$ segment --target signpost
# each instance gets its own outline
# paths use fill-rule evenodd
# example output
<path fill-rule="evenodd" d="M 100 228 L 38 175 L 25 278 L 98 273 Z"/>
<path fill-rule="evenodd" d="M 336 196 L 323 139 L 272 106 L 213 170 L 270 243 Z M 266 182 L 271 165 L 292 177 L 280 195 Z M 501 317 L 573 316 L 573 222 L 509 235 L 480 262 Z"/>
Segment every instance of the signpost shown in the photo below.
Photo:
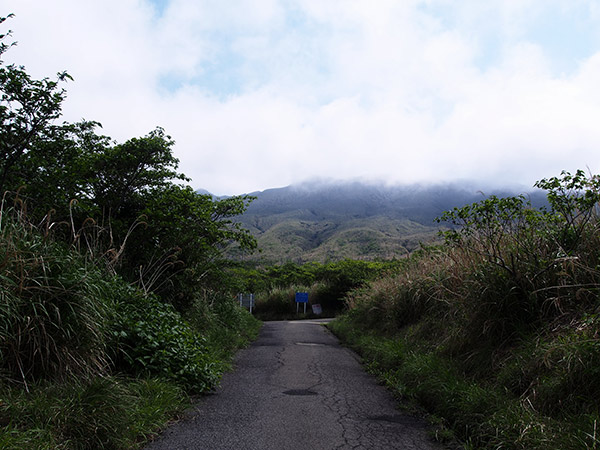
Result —
<path fill-rule="evenodd" d="M 304 304 L 304 314 L 306 314 L 306 306 L 308 303 L 308 293 L 304 292 L 296 292 L 295 298 L 297 307 L 297 314 L 299 310 L 299 304 L 302 303 Z"/>
<path fill-rule="evenodd" d="M 238 296 L 241 308 L 242 307 L 250 308 L 249 309 L 249 311 L 252 315 L 252 311 L 254 306 L 254 295 L 252 294 L 244 294 L 240 293 Z"/>

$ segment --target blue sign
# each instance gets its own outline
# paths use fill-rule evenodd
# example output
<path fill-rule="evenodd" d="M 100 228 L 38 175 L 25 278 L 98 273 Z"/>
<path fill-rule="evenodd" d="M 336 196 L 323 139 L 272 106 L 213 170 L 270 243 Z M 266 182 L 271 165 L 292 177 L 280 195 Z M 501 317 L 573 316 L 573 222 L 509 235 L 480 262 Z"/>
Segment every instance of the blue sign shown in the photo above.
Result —
<path fill-rule="evenodd" d="M 295 299 L 296 303 L 308 303 L 308 293 L 304 292 L 296 292 L 296 294 Z"/>

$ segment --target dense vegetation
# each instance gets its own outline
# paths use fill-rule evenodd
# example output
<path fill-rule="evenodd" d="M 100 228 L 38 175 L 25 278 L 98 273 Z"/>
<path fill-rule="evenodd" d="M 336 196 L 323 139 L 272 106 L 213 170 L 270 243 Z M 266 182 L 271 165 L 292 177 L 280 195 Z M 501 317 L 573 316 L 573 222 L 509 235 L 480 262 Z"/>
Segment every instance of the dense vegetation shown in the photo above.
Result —
<path fill-rule="evenodd" d="M 222 254 L 231 241 L 243 249 L 253 249 L 255 240 L 231 219 L 244 211 L 251 199 L 239 196 L 217 201 L 207 195 L 199 195 L 186 185 L 187 177 L 177 171 L 178 162 L 172 153 L 173 141 L 160 127 L 141 137 L 118 143 L 97 133 L 100 125 L 94 122 L 57 123 L 66 94 L 62 86 L 71 77 L 63 72 L 54 79 L 33 80 L 23 67 L 0 63 L 0 339 L 0 447 L 8 449 L 120 449 L 133 448 L 157 430 L 189 401 L 189 396 L 212 389 L 229 362 L 232 351 L 257 333 L 259 323 L 233 301 L 234 284 Z M 9 32 L 0 36 L 0 59 L 10 49 Z"/>
<path fill-rule="evenodd" d="M 236 259 L 261 265 L 284 264 L 291 261 L 300 264 L 311 262 L 323 263 L 345 260 L 361 260 L 366 261 L 389 260 L 407 255 L 419 247 L 420 243 L 431 243 L 439 240 L 437 233 L 439 227 L 432 223 L 426 226 L 407 219 L 400 220 L 384 216 L 378 216 L 362 218 L 353 218 L 349 216 L 328 220 L 324 219 L 304 220 L 290 218 L 271 226 L 263 231 L 243 223 L 253 234 L 257 240 L 259 251 L 241 256 L 232 251 L 231 256 Z"/>
<path fill-rule="evenodd" d="M 372 370 L 399 394 L 421 405 L 470 448 L 571 449 L 599 447 L 600 392 L 600 215 L 600 177 L 577 172 L 539 181 L 536 187 L 547 192 L 547 208 L 535 208 L 523 197 L 493 197 L 449 211 L 439 219 L 449 225 L 444 244 L 424 248 L 402 260 L 287 264 L 262 268 L 235 266 L 222 255 L 230 244 L 242 251 L 254 249 L 256 241 L 235 219 L 246 210 L 252 198 L 243 196 L 219 200 L 193 192 L 172 153 L 174 141 L 160 128 L 120 144 L 98 133 L 100 123 L 58 123 L 69 74 L 61 72 L 56 79 L 32 79 L 23 67 L 0 63 L 0 426 L 0 447 L 10 449 L 134 449 L 186 405 L 189 396 L 212 389 L 227 366 L 231 353 L 255 334 L 259 323 L 235 303 L 233 294 L 243 290 L 258 295 L 257 312 L 263 318 L 295 317 L 294 291 L 309 291 L 312 303 L 321 303 L 328 314 L 339 312 L 345 296 L 347 311 L 331 328 L 361 352 Z M 315 229 L 301 225 L 309 245 L 327 236 L 331 230 Z M 9 32 L 0 36 L 0 58 L 10 49 Z"/>
<path fill-rule="evenodd" d="M 232 270 L 236 273 L 240 291 L 255 293 L 256 305 L 254 312 L 258 318 L 265 320 L 298 318 L 295 301 L 295 292 L 307 292 L 309 296 L 309 303 L 321 305 L 323 312 L 322 316 L 331 317 L 341 312 L 345 308 L 344 297 L 350 292 L 384 275 L 397 272 L 402 265 L 402 261 L 394 259 L 386 261 L 371 261 L 345 260 L 323 264 L 315 262 L 300 264 L 289 262 L 279 265 L 255 268 L 239 266 Z"/>
<path fill-rule="evenodd" d="M 600 240 L 600 177 L 578 172 L 539 181 L 535 186 L 547 192 L 548 208 L 536 209 L 523 197 L 494 197 L 447 212 L 441 219 L 454 227 L 445 234 L 445 245 L 423 249 L 408 259 L 398 273 L 375 281 L 368 287 L 353 291 L 347 298 L 348 312 L 333 324 L 333 329 L 363 355 L 370 368 L 401 396 L 413 400 L 434 415 L 470 448 L 555 449 L 597 448 L 600 444 L 598 425 L 600 418 Z"/>

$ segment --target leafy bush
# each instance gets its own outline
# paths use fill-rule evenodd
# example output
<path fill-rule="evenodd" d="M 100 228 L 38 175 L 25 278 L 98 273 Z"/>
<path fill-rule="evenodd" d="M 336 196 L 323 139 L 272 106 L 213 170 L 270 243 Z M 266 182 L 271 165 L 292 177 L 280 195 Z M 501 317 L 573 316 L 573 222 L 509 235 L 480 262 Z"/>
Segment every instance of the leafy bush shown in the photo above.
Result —
<path fill-rule="evenodd" d="M 206 339 L 193 330 L 171 305 L 162 303 L 153 295 L 144 295 L 135 289 L 124 286 L 119 294 L 120 300 L 117 305 L 112 334 L 114 339 L 113 344 L 116 353 L 115 360 L 117 368 L 129 373 L 150 376 L 159 376 L 174 380 L 193 392 L 202 392 L 214 387 L 220 376 L 218 361 L 213 358 L 207 346 Z"/>
<path fill-rule="evenodd" d="M 237 299 L 233 299 L 229 295 L 213 291 L 206 291 L 201 295 L 196 295 L 185 315 L 191 326 L 205 337 L 211 353 L 218 362 L 221 369 L 226 370 L 229 366 L 231 356 L 235 350 L 246 345 L 257 337 L 262 323 L 258 320 L 245 309 L 240 307 Z"/>

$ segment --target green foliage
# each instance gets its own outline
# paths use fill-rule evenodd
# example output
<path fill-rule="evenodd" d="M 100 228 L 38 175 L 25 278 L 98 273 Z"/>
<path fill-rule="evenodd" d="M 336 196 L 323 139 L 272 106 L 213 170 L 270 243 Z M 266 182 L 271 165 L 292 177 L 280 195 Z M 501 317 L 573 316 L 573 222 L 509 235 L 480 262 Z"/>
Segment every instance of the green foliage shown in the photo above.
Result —
<path fill-rule="evenodd" d="M 129 281 L 138 283 L 146 292 L 156 292 L 166 301 L 173 302 L 180 310 L 184 310 L 198 283 L 222 285 L 222 269 L 226 263 L 221 253 L 232 242 L 244 251 L 251 250 L 257 245 L 250 234 L 230 218 L 243 213 L 251 197 L 236 197 L 220 200 L 195 193 L 191 187 L 174 184 L 176 180 L 188 180 L 176 171 L 178 162 L 172 155 L 173 140 L 159 127 L 144 137 L 131 139 L 123 144 L 114 145 L 109 138 L 95 134 L 96 122 L 85 122 L 55 128 L 53 137 L 37 144 L 36 151 L 28 153 L 21 163 L 22 183 L 35 220 L 64 225 L 58 232 L 66 239 L 78 238 L 76 230 L 92 229 L 95 234 L 83 244 L 96 255 L 112 254 L 117 272 Z"/>
<path fill-rule="evenodd" d="M 556 234 L 557 242 L 566 253 L 576 249 L 590 221 L 597 217 L 600 198 L 600 176 L 587 177 L 583 170 L 579 170 L 573 175 L 565 171 L 561 172 L 561 176 L 541 180 L 535 183 L 536 187 L 547 191 L 547 198 L 551 208 L 551 214 L 557 216 L 553 222 L 557 225 Z"/>
<path fill-rule="evenodd" d="M 142 438 L 149 438 L 152 433 L 148 430 L 157 430 L 165 425 L 170 416 L 182 410 L 187 404 L 187 397 L 177 386 L 156 380 L 131 380 L 108 377 L 100 377 L 89 380 L 72 381 L 62 384 L 36 384 L 30 393 L 1 386 L 0 391 L 0 447 L 9 450 L 34 449 L 63 450 L 130 449 Z"/>
<path fill-rule="evenodd" d="M 56 81 L 45 78 L 41 80 L 35 80 L 28 74 L 23 67 L 12 65 L 5 66 L 0 59 L 0 192 L 4 192 L 18 175 L 15 170 L 23 157 L 32 150 L 38 140 L 42 140 L 51 135 L 53 130 L 52 121 L 58 118 L 61 112 L 61 105 L 65 97 L 65 91 L 59 87 L 59 83 L 71 78 L 66 72 L 58 73 Z M 2 42 L 0 49 L 0 58 L 13 45 Z M 10 35 L 10 31 L 0 36 L 0 42 Z M 1 24 L 9 17 L 1 17 Z"/>
<path fill-rule="evenodd" d="M 301 264 L 289 262 L 281 265 L 269 266 L 263 269 L 251 269 L 239 267 L 232 269 L 239 282 L 238 291 L 254 292 L 257 299 L 258 314 L 264 319 L 270 319 L 288 317 L 295 313 L 294 293 L 299 290 L 309 292 L 309 302 L 321 304 L 324 310 L 329 314 L 334 314 L 344 308 L 344 296 L 352 290 L 363 286 L 383 275 L 398 271 L 404 262 L 399 260 L 383 261 L 362 261 L 345 260 L 324 264 L 314 262 Z"/>
<path fill-rule="evenodd" d="M 136 243 L 125 255 L 123 271 L 131 281 L 138 280 L 145 291 L 155 291 L 164 299 L 176 305 L 181 312 L 189 307 L 199 282 L 206 288 L 218 286 L 222 288 L 229 281 L 224 278 L 223 268 L 228 264 L 223 260 L 222 253 L 224 247 L 234 242 L 246 250 L 254 248 L 256 244 L 248 232 L 232 221 L 231 217 L 242 214 L 251 198 L 247 197 L 233 197 L 223 200 L 213 200 L 210 196 L 197 194 L 189 187 L 171 185 L 163 189 L 155 190 L 148 194 L 144 208 L 141 212 L 145 221 L 145 226 L 136 230 L 132 237 Z M 139 261 L 149 262 L 140 267 Z"/>
<path fill-rule="evenodd" d="M 91 183 L 91 190 L 96 204 L 101 206 L 115 218 L 126 217 L 139 211 L 140 207 L 138 203 L 148 192 L 170 186 L 173 180 L 177 179 L 189 181 L 185 176 L 177 172 L 178 161 L 172 154 L 173 141 L 162 128 L 158 128 L 141 138 L 133 138 L 122 144 L 104 148 L 90 155 L 91 171 L 95 176 Z"/>
<path fill-rule="evenodd" d="M 316 272 L 320 266 L 316 263 L 308 263 L 302 265 L 290 262 L 280 265 L 268 266 L 264 271 L 270 287 L 277 287 L 281 288 L 293 285 L 311 285 L 316 279 Z"/>
<path fill-rule="evenodd" d="M 438 416 L 472 448 L 560 449 L 595 448 L 600 444 L 596 432 L 600 414 L 600 388 L 599 383 L 600 347 L 598 314 L 600 281 L 598 267 L 600 256 L 598 203 L 600 199 L 598 178 L 579 171 L 574 175 L 564 172 L 558 177 L 540 181 L 535 186 L 547 190 L 549 209 L 535 210 L 524 197 L 490 198 L 446 213 L 441 219 L 450 222 L 453 228 L 445 233 L 446 243 L 442 247 L 425 249 L 409 258 L 397 274 L 376 281 L 347 295 L 348 312 L 333 328 L 356 346 L 369 361 L 369 366 L 395 390 Z"/>
<path fill-rule="evenodd" d="M 58 232 L 66 239 L 87 238 L 83 248 L 97 255 L 112 255 L 114 269 L 128 281 L 137 283 L 144 291 L 157 293 L 166 301 L 174 303 L 181 311 L 185 309 L 199 282 L 205 285 L 223 285 L 222 270 L 226 263 L 221 253 L 233 242 L 245 252 L 257 246 L 250 234 L 230 218 L 243 213 L 251 197 L 236 197 L 220 200 L 195 193 L 191 187 L 174 184 L 176 180 L 187 180 L 185 176 L 177 172 L 177 159 L 172 156 L 173 140 L 159 127 L 144 137 L 131 139 L 123 144 L 113 145 L 109 139 L 95 134 L 96 123 L 85 122 L 56 128 L 53 139 L 38 144 L 37 152 L 30 152 L 21 164 L 28 203 L 32 205 L 33 219 L 51 224 L 65 224 Z M 84 235 L 91 228 L 93 236 Z"/>
<path fill-rule="evenodd" d="M 111 301 L 108 285 L 99 270 L 63 245 L 44 238 L 29 227 L 13 210 L 0 210 L 0 318 L 0 367 L 9 377 L 26 382 L 35 378 L 63 378 L 69 375 L 96 373 L 105 371 L 106 359 L 104 354 Z"/>
<path fill-rule="evenodd" d="M 30 151 L 23 155 L 18 165 L 18 177 L 7 187 L 14 190 L 20 189 L 20 196 L 27 201 L 28 215 L 33 222 L 61 223 L 78 227 L 89 217 L 100 217 L 98 209 L 93 202 L 90 182 L 96 175 L 92 166 L 91 155 L 98 154 L 111 145 L 110 138 L 96 134 L 96 130 L 100 125 L 95 122 L 84 121 L 76 124 L 65 124 L 53 127 L 51 135 L 37 141 Z M 58 233 L 63 233 L 67 240 L 73 227 L 63 226 Z"/>
<path fill-rule="evenodd" d="M 174 140 L 160 126 L 145 136 L 118 143 L 95 132 L 101 125 L 94 121 L 57 125 L 52 122 L 59 117 L 65 94 L 58 84 L 70 77 L 66 74 L 59 74 L 59 81 L 33 80 L 22 67 L 6 66 L 0 61 L 0 193 L 19 190 L 29 209 L 30 220 L 57 229 L 53 235 L 69 241 L 80 239 L 81 246 L 95 255 L 110 255 L 112 269 L 127 280 L 136 283 L 147 292 L 156 292 L 164 301 L 173 302 L 181 312 L 187 308 L 198 284 L 220 286 L 229 281 L 221 276 L 226 262 L 222 254 L 227 246 L 233 243 L 242 251 L 253 250 L 256 245 L 255 239 L 232 218 L 244 212 L 252 198 L 245 196 L 218 200 L 196 193 L 188 186 L 176 184 L 190 180 L 178 171 L 178 161 L 173 155 Z M 0 54 L 11 46 L 3 43 Z M 91 229 L 93 235 L 86 235 L 86 229 Z"/>
<path fill-rule="evenodd" d="M 0 448 L 97 449 L 127 449 L 153 432 L 180 408 L 186 393 L 201 393 L 213 387 L 236 349 L 257 335 L 260 323 L 230 301 L 229 287 L 232 279 L 222 269 L 228 264 L 222 254 L 225 247 L 235 242 L 243 251 L 255 247 L 255 240 L 231 218 L 244 212 L 251 198 L 242 196 L 221 200 L 196 194 L 191 188 L 176 183 L 190 180 L 177 171 L 178 162 L 172 151 L 174 142 L 161 128 L 119 144 L 95 132 L 101 126 L 95 121 L 56 125 L 65 95 L 59 84 L 71 78 L 63 72 L 55 80 L 35 80 L 22 68 L 0 64 L 0 294 Z M 11 32 L 0 35 L 0 56 L 12 46 L 4 42 Z M 202 302 L 201 293 L 219 291 L 210 302 Z M 15 209 L 6 208 L 12 199 Z"/>
<path fill-rule="evenodd" d="M 116 348 L 115 362 L 118 368 L 130 374 L 149 376 L 159 376 L 176 381 L 191 392 L 202 392 L 214 387 L 220 375 L 217 363 L 208 350 L 205 339 L 195 332 L 169 304 L 161 303 L 155 296 L 145 296 L 130 288 L 128 293 L 123 290 L 119 294 L 120 300 L 116 308 L 115 321 L 112 332 L 115 341 L 112 345 Z"/>
<path fill-rule="evenodd" d="M 541 211 L 532 208 L 531 204 L 522 196 L 517 197 L 499 198 L 492 196 L 482 201 L 446 212 L 439 220 L 448 222 L 458 227 L 445 232 L 446 240 L 448 244 L 484 258 L 488 263 L 497 267 L 518 283 L 524 271 L 533 272 L 534 278 L 538 272 L 545 272 L 547 256 L 543 230 L 539 229 L 544 226 L 546 217 Z"/>

